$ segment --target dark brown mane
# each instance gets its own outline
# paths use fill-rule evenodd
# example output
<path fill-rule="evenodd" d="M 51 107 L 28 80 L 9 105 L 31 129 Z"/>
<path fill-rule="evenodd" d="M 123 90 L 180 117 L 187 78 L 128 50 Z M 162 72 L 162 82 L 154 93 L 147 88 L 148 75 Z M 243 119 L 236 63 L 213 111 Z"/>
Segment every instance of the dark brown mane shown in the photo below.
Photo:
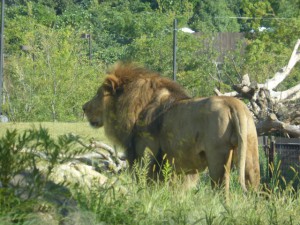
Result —
<path fill-rule="evenodd" d="M 160 74 L 156 72 L 154 72 L 146 68 L 134 63 L 128 63 L 120 62 L 116 64 L 115 65 L 112 70 L 108 72 L 108 74 L 116 76 L 121 82 L 122 85 L 128 83 L 135 81 L 140 78 L 149 78 L 156 87 L 157 89 L 164 88 L 168 89 L 172 95 L 172 100 L 180 100 L 190 98 L 184 89 L 177 83 L 169 79 L 160 76 Z"/>

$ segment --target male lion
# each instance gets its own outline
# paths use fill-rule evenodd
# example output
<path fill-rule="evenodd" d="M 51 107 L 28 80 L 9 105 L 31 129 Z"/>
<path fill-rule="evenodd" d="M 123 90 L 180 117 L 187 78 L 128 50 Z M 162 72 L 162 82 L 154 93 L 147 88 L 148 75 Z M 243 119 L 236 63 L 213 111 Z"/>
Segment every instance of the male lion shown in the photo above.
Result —
<path fill-rule="evenodd" d="M 226 192 L 229 188 L 229 174 L 233 160 L 238 167 L 239 171 L 239 180 L 243 189 L 247 190 L 246 186 L 255 189 L 259 186 L 260 176 L 257 135 L 255 125 L 251 115 L 245 104 L 239 100 L 231 97 L 190 98 L 185 92 L 182 87 L 173 81 L 162 77 L 158 74 L 132 64 L 126 64 L 118 63 L 109 74 L 92 99 L 83 105 L 83 109 L 92 127 L 104 127 L 106 135 L 116 143 L 126 149 L 129 165 L 133 164 L 134 160 L 139 159 L 143 156 L 147 147 L 153 152 L 153 162 L 158 162 L 158 166 L 166 159 L 174 163 L 174 167 L 177 172 L 184 172 L 188 174 L 194 174 L 203 170 L 208 167 L 213 187 L 220 186 L 224 181 Z M 162 159 L 165 154 L 166 158 Z"/>

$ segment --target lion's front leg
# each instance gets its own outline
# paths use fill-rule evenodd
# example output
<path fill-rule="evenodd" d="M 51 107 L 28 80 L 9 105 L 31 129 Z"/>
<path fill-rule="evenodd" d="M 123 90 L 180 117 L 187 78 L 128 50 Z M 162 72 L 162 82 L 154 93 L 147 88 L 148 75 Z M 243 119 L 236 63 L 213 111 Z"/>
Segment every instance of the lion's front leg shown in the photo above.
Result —
<path fill-rule="evenodd" d="M 163 162 L 163 153 L 158 144 L 154 140 L 156 139 L 154 139 L 149 136 L 144 137 L 146 136 L 139 134 L 141 135 L 136 135 L 132 142 L 131 147 L 130 149 L 127 149 L 127 158 L 131 169 L 135 163 L 141 168 L 146 168 L 146 166 L 148 171 L 147 174 L 148 178 L 149 178 L 156 181 L 156 180 L 160 180 L 162 179 L 162 175 L 161 170 Z"/>

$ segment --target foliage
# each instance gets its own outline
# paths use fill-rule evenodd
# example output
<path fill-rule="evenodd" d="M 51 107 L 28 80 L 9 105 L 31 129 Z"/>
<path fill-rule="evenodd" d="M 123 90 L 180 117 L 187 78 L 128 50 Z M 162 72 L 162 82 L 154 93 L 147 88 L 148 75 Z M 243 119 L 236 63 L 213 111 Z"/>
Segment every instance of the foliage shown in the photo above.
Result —
<path fill-rule="evenodd" d="M 26 33 L 22 36 L 28 36 L 27 40 L 28 46 L 35 46 L 27 52 L 20 52 L 21 55 L 16 55 L 11 57 L 7 69 L 10 75 L 6 81 L 9 97 L 6 108 L 10 115 L 10 119 L 16 121 L 24 120 L 29 121 L 73 121 L 78 119 L 82 115 L 81 110 L 81 106 L 92 93 L 86 92 L 87 89 L 94 90 L 99 86 L 101 79 L 100 68 L 102 72 L 101 64 L 96 66 L 91 66 L 86 54 L 87 50 L 80 47 L 79 43 L 84 41 L 77 37 L 79 35 L 71 29 L 55 30 L 36 25 L 35 33 Z"/>
<path fill-rule="evenodd" d="M 0 180 L 3 187 L 7 188 L 9 185 L 9 181 L 17 174 L 26 169 L 33 170 L 35 171 L 37 168 L 36 164 L 41 160 L 47 164 L 47 170 L 46 177 L 48 177 L 55 164 L 63 162 L 72 158 L 75 154 L 82 153 L 83 149 L 78 148 L 74 145 L 79 141 L 79 136 L 67 135 L 59 136 L 57 140 L 52 139 L 46 129 L 40 128 L 39 130 L 33 129 L 25 130 L 22 134 L 18 134 L 16 129 L 11 131 L 7 130 L 5 135 L 0 140 L 0 172 L 1 170 Z M 36 176 L 40 172 L 36 171 Z M 64 155 L 63 159 L 60 155 Z"/>
<path fill-rule="evenodd" d="M 252 19 L 244 21 L 244 28 L 251 31 L 248 34 L 248 43 L 245 63 L 242 67 L 243 73 L 249 73 L 253 80 L 258 82 L 262 82 L 271 77 L 284 66 L 287 65 L 290 56 L 297 39 L 299 39 L 300 35 L 298 29 L 294 29 L 299 25 L 299 7 L 292 9 L 293 13 L 284 6 L 283 1 L 259 1 L 254 0 L 250 1 L 243 1 L 243 7 L 244 15 Z M 290 88 L 293 84 L 288 81 L 283 85 Z M 288 7 L 299 3 L 295 2 L 289 2 Z M 299 72 L 297 72 L 296 79 L 299 80 Z M 263 31 L 259 31 L 260 27 L 265 29 Z"/>
<path fill-rule="evenodd" d="M 28 166 L 24 163 L 28 161 L 24 156 L 23 157 L 21 152 L 24 148 L 28 141 L 30 141 L 31 137 L 29 137 L 29 135 L 25 133 L 21 139 L 17 142 L 16 143 L 17 137 L 17 131 L 15 130 L 11 132 L 7 130 L 6 136 L 1 139 L 0 146 L 0 172 L 1 170 L 0 179 L 3 187 L 8 187 L 9 182 L 13 176 Z"/>
<path fill-rule="evenodd" d="M 161 73 L 164 76 L 172 78 L 173 32 L 172 25 L 175 17 L 178 21 L 178 28 L 189 26 L 200 34 L 189 34 L 178 31 L 177 50 L 177 80 L 194 96 L 210 96 L 215 87 L 227 89 L 244 74 L 248 73 L 253 81 L 261 82 L 270 77 L 282 67 L 286 65 L 294 44 L 299 37 L 299 1 L 285 0 L 276 1 L 272 0 L 261 1 L 255 0 L 206 1 L 186 0 L 179 1 L 165 0 L 104 0 L 100 1 L 74 0 L 47 1 L 43 0 L 26 1 L 20 0 L 7 0 L 5 11 L 5 43 L 4 94 L 3 112 L 8 115 L 10 120 L 19 121 L 78 121 L 81 116 L 81 105 L 91 93 L 86 91 L 97 87 L 107 67 L 119 60 L 133 60 Z M 217 68 L 215 63 L 221 53 L 213 48 L 210 35 L 214 32 L 245 32 L 247 48 L 242 51 L 238 50 L 226 55 L 222 68 Z M 292 86 L 299 82 L 300 74 L 298 70 L 279 88 L 284 89 Z M 81 39 L 82 34 L 88 34 L 90 39 Z M 258 30 L 262 27 L 267 28 L 262 32 Z M 92 62 L 88 60 L 91 51 Z"/>
<path fill-rule="evenodd" d="M 33 172 L 34 178 L 26 189 L 33 190 L 35 194 L 25 198 L 17 193 L 20 187 L 5 187 L 0 189 L 0 222 L 7 224 L 17 223 L 22 224 L 58 224 L 62 223 L 71 224 L 77 223 L 82 224 L 97 224 L 101 223 L 114 224 L 242 224 L 297 224 L 300 218 L 298 213 L 300 209 L 299 193 L 289 186 L 279 186 L 280 172 L 275 169 L 273 177 L 269 184 L 270 189 L 266 192 L 262 189 L 260 194 L 250 192 L 244 195 L 237 180 L 238 174 L 235 170 L 231 177 L 231 187 L 229 201 L 225 202 L 223 192 L 219 190 L 211 190 L 209 176 L 206 172 L 202 173 L 196 187 L 187 189 L 184 182 L 173 174 L 171 162 L 167 163 L 162 170 L 166 180 L 160 183 L 147 181 L 147 175 L 149 158 L 145 157 L 143 164 L 135 169 L 138 179 L 129 171 L 125 171 L 112 177 L 113 182 L 105 185 L 95 184 L 88 188 L 64 184 L 65 188 L 55 186 L 45 187 L 51 181 L 47 175 L 54 166 L 71 158 L 85 149 L 77 148 L 76 142 L 81 139 L 76 136 L 64 135 L 55 140 L 50 137 L 47 130 L 41 128 L 26 130 L 20 134 L 15 131 L 8 131 L 5 136 L 0 139 L 1 147 L 0 151 L 1 175 L 4 167 L 1 165 L 11 166 L 2 162 L 9 159 L 13 166 L 8 175 L 12 177 L 17 174 L 23 169 L 34 171 L 35 165 L 40 162 L 45 163 L 46 173 L 42 180 L 41 173 Z M 27 148 L 29 156 L 21 163 L 16 159 L 25 153 L 21 151 L 15 152 L 22 147 Z M 62 206 L 60 197 L 73 200 L 73 206 L 64 201 Z M 3 185 L 3 175 L 0 179 Z"/>
<path fill-rule="evenodd" d="M 202 32 L 238 32 L 240 29 L 236 19 L 234 19 L 234 13 L 230 9 L 228 4 L 226 0 L 221 0 L 213 1 L 205 0 L 198 2 L 195 8 L 194 14 L 190 21 L 191 27 L 197 31 Z"/>
<path fill-rule="evenodd" d="M 210 35 L 193 36 L 182 33 L 178 33 L 178 44 L 177 55 L 178 59 L 177 63 L 178 67 L 178 82 L 182 84 L 189 91 L 192 96 L 204 96 L 213 95 L 213 90 L 216 86 L 216 81 L 210 78 L 217 73 L 215 64 L 212 62 L 215 62 L 218 55 L 216 51 L 210 42 Z M 192 43 L 191 45 L 188 43 Z"/>
<path fill-rule="evenodd" d="M 51 196 L 54 200 L 58 185 L 52 185 L 52 190 L 53 195 L 46 190 L 46 184 L 49 190 L 49 178 L 55 166 L 71 159 L 76 155 L 88 150 L 77 145 L 80 137 L 69 134 L 59 136 L 56 140 L 52 139 L 46 129 L 42 128 L 39 129 L 29 129 L 19 134 L 16 129 L 11 131 L 7 130 L 5 136 L 0 138 L 0 182 L 1 186 L 0 191 L 0 215 L 1 221 L 11 220 L 18 223 L 22 223 L 28 218 L 32 220 L 32 214 L 36 211 L 53 212 L 57 211 L 55 204 L 46 199 Z M 44 164 L 45 171 L 40 171 L 37 166 L 39 164 Z M 62 192 L 63 188 L 58 190 L 63 194 L 70 195 L 66 192 Z M 23 178 L 17 178 L 23 176 Z"/>

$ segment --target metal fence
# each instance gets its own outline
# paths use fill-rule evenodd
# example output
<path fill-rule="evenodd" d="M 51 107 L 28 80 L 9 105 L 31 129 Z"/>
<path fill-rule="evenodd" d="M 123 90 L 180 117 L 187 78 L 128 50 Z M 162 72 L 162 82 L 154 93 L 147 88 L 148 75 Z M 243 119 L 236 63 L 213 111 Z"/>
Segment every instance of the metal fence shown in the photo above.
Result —
<path fill-rule="evenodd" d="M 286 178 L 294 174 L 294 171 L 290 168 L 292 167 L 299 175 L 300 173 L 300 139 L 298 138 L 274 138 L 271 141 L 264 137 L 262 143 L 263 141 L 263 145 L 265 153 L 267 157 L 268 161 L 269 164 L 273 163 L 273 165 L 274 165 L 280 161 L 281 162 L 280 167 L 281 172 L 282 176 Z M 269 170 L 269 177 L 272 177 L 272 172 L 273 171 Z"/>

